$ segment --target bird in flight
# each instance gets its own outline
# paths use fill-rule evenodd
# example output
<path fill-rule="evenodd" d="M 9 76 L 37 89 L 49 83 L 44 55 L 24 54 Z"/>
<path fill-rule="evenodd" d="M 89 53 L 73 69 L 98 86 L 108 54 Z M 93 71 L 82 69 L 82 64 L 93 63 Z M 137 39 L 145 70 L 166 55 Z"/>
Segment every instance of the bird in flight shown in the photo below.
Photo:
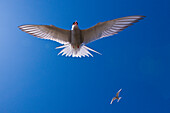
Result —
<path fill-rule="evenodd" d="M 34 36 L 43 39 L 47 39 L 58 42 L 64 45 L 57 47 L 56 48 L 56 49 L 63 48 L 58 54 L 58 55 L 61 54 L 66 56 L 79 57 L 92 56 L 93 58 L 93 55 L 88 51 L 92 51 L 96 53 L 100 54 L 100 53 L 86 46 L 86 44 L 105 37 L 111 36 L 118 33 L 139 20 L 144 18 L 144 16 L 140 16 L 136 15 L 138 16 L 129 16 L 111 20 L 99 23 L 90 28 L 82 30 L 80 30 L 78 26 L 78 22 L 76 20 L 72 25 L 72 26 L 71 30 L 67 30 L 59 28 L 53 25 L 22 25 L 18 27 L 21 29 L 21 30 Z"/>
<path fill-rule="evenodd" d="M 122 89 L 121 89 L 117 92 L 116 97 L 113 97 L 110 103 L 110 104 L 114 103 L 112 102 L 117 99 L 117 102 L 119 102 L 119 100 L 123 97 L 119 97 L 119 94 Z"/>

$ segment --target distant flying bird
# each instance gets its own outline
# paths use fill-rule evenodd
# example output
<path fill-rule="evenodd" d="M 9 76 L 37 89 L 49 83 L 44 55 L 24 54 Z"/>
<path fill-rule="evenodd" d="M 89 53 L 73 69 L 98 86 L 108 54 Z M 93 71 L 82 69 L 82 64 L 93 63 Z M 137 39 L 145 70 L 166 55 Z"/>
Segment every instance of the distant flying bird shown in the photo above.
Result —
<path fill-rule="evenodd" d="M 53 25 L 22 25 L 18 27 L 23 31 L 32 35 L 39 38 L 52 40 L 60 43 L 65 45 L 63 45 L 55 48 L 57 49 L 64 48 L 58 55 L 61 54 L 67 56 L 78 57 L 93 56 L 89 51 L 89 50 L 94 52 L 100 54 L 100 53 L 86 46 L 85 45 L 96 40 L 116 34 L 139 20 L 144 18 L 144 16 L 128 16 L 126 17 L 120 18 L 104 22 L 101 22 L 90 28 L 82 30 L 80 30 L 78 26 L 78 22 L 76 20 L 72 25 L 72 26 L 71 30 L 67 30 L 56 27 Z"/>
<path fill-rule="evenodd" d="M 122 89 L 121 89 L 117 92 L 116 97 L 112 98 L 111 102 L 110 103 L 111 105 L 116 98 L 118 103 L 119 101 L 122 97 L 119 97 L 119 94 Z"/>

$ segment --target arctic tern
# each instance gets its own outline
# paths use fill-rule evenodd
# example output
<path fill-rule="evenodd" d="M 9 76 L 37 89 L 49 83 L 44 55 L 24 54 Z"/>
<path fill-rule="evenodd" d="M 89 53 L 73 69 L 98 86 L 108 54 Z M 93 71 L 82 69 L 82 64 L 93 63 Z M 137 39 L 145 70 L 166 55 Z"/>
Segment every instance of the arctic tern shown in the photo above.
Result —
<path fill-rule="evenodd" d="M 89 50 L 94 52 L 100 54 L 100 53 L 86 46 L 86 44 L 87 44 L 96 40 L 116 34 L 139 20 L 144 18 L 146 16 L 141 16 L 137 15 L 135 16 L 129 16 L 111 20 L 103 22 L 100 22 L 92 27 L 87 29 L 81 30 L 80 30 L 78 26 L 78 22 L 76 20 L 72 25 L 72 26 L 71 30 L 67 30 L 56 27 L 53 25 L 22 25 L 18 27 L 23 31 L 32 35 L 39 38 L 52 40 L 60 43 L 64 45 L 57 47 L 56 48 L 56 49 L 63 48 L 65 48 L 59 52 L 58 55 L 61 54 L 66 56 L 79 57 L 92 56 L 93 58 L 93 56 L 89 51 Z"/>
<path fill-rule="evenodd" d="M 122 89 L 121 89 L 117 92 L 116 97 L 112 98 L 111 102 L 110 103 L 110 104 L 114 103 L 112 102 L 117 99 L 117 102 L 119 102 L 122 97 L 119 97 L 119 94 Z"/>

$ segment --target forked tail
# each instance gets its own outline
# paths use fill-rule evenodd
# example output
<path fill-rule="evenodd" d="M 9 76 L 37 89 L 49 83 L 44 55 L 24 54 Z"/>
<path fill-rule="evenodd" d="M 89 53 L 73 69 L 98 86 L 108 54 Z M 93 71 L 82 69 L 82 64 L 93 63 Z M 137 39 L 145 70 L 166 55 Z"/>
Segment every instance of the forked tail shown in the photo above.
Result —
<path fill-rule="evenodd" d="M 56 48 L 56 49 L 63 48 L 65 48 L 61 50 L 58 54 L 58 55 L 61 54 L 63 55 L 61 56 L 65 55 L 67 58 L 67 56 L 70 57 L 70 56 L 75 57 L 81 57 L 79 58 L 83 57 L 88 56 L 86 57 L 92 56 L 93 58 L 93 56 L 88 50 L 92 51 L 101 55 L 102 54 L 98 52 L 84 45 L 83 45 L 79 48 L 75 49 L 70 45 L 72 44 L 65 44 L 65 45 L 57 47 Z"/>

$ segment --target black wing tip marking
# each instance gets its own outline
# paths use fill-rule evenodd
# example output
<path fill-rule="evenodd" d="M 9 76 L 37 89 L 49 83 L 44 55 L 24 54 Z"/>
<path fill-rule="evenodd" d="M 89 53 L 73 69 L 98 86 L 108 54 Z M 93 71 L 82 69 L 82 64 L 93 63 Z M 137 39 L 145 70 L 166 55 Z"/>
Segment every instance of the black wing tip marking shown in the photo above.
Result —
<path fill-rule="evenodd" d="M 123 18 L 130 17 L 136 17 L 134 16 L 138 17 L 143 18 L 147 16 L 141 15 L 134 15 L 130 16 L 127 16 Z"/>
<path fill-rule="evenodd" d="M 44 26 L 55 26 L 53 25 L 40 25 L 28 24 L 24 24 L 17 27 L 21 29 L 22 28 L 31 27 Z"/>
<path fill-rule="evenodd" d="M 143 18 L 145 18 L 147 16 L 139 15 L 140 16 Z"/>
<path fill-rule="evenodd" d="M 143 19 L 147 16 L 140 16 L 140 18 L 136 20 L 140 20 Z"/>
<path fill-rule="evenodd" d="M 28 24 L 24 24 L 17 27 L 20 27 L 18 28 L 27 27 L 34 26 L 36 25 Z"/>
<path fill-rule="evenodd" d="M 35 37 L 42 38 L 44 38 L 37 35 L 33 34 L 35 33 L 29 33 L 31 32 L 26 30 L 31 29 L 28 27 L 35 27 L 37 25 L 31 25 L 27 24 L 25 25 L 21 25 L 17 27 L 22 31 L 31 35 Z M 29 29 L 24 29 L 27 28 Z"/>

